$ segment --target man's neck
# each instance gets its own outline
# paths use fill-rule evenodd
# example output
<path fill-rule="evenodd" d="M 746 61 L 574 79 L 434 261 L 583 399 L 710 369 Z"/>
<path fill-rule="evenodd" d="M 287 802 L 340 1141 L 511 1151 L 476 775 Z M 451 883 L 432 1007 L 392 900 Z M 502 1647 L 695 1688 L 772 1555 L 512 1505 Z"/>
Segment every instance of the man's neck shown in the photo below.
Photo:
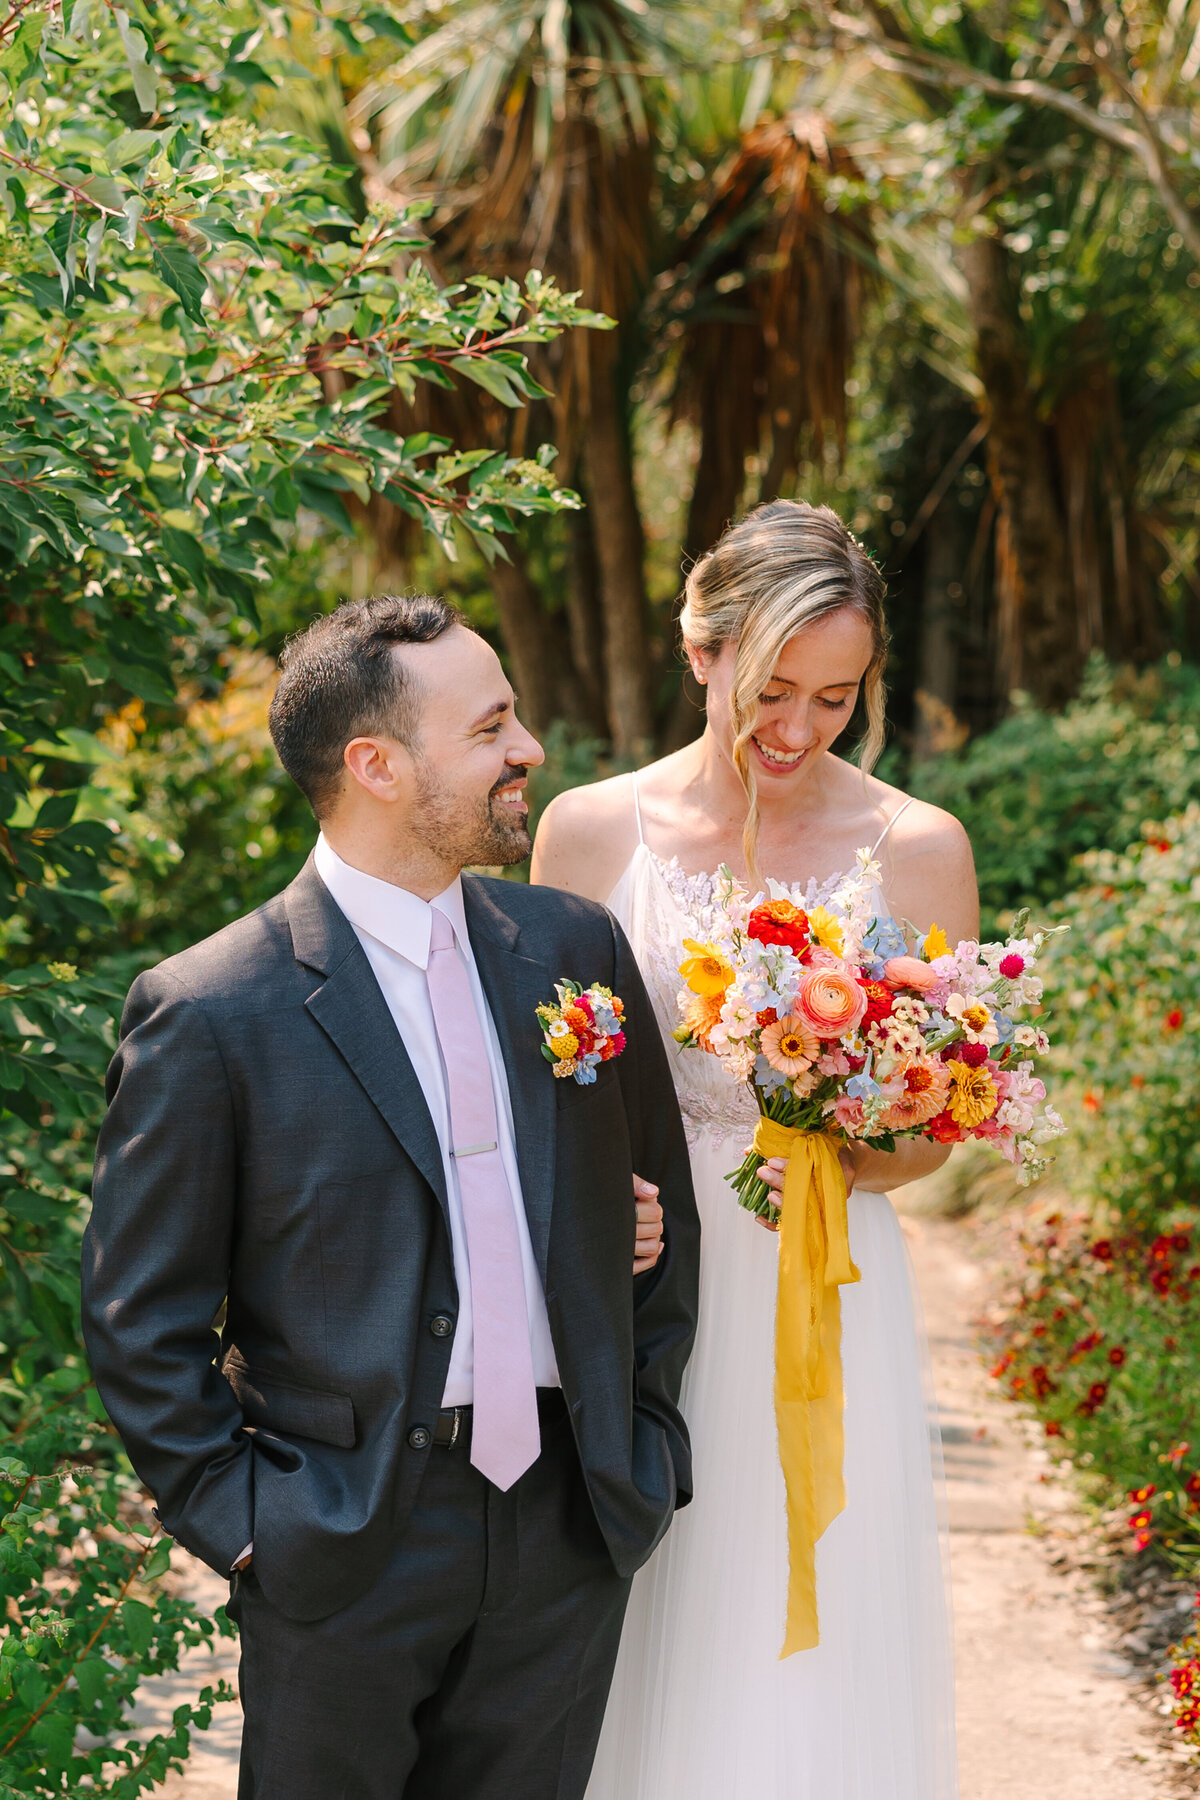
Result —
<path fill-rule="evenodd" d="M 421 844 L 381 843 L 375 834 L 355 829 L 351 823 L 326 821 L 321 826 L 323 836 L 330 847 L 341 860 L 354 869 L 407 891 L 428 902 L 448 889 L 461 872 L 460 868 L 436 856 Z"/>

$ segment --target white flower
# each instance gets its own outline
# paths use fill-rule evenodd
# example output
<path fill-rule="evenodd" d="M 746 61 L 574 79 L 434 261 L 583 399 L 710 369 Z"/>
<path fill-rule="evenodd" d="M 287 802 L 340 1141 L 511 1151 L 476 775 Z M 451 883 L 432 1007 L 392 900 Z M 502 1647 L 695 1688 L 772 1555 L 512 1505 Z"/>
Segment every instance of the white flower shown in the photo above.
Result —
<path fill-rule="evenodd" d="M 968 1041 L 989 1046 L 997 1043 L 999 1034 L 989 1009 L 983 1001 L 974 995 L 952 994 L 947 1001 L 944 1009 L 948 1017 L 954 1020 L 961 1026 Z"/>

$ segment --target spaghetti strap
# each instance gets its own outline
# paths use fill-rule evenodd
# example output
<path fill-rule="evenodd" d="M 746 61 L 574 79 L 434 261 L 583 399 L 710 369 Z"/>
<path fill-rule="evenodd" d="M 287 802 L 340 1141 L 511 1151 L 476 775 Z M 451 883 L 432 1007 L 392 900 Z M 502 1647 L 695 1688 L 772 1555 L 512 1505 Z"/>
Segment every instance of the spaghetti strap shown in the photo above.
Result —
<path fill-rule="evenodd" d="M 872 860 L 889 834 L 894 824 L 904 812 L 913 802 L 913 796 L 909 796 L 887 821 L 870 853 Z"/>
<path fill-rule="evenodd" d="M 631 771 L 631 778 L 635 817 L 638 834 L 639 846 L 645 845 L 639 795 L 637 771 Z"/>

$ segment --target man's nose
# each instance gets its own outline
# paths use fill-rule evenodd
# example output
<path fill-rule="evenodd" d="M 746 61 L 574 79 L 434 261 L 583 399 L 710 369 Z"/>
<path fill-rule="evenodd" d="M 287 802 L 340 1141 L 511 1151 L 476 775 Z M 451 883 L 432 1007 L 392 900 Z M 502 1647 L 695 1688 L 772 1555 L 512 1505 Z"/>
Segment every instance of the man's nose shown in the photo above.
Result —
<path fill-rule="evenodd" d="M 517 765 L 540 766 L 545 760 L 545 753 L 540 742 L 517 721 L 517 740 L 509 747 L 506 759 L 510 764 Z"/>

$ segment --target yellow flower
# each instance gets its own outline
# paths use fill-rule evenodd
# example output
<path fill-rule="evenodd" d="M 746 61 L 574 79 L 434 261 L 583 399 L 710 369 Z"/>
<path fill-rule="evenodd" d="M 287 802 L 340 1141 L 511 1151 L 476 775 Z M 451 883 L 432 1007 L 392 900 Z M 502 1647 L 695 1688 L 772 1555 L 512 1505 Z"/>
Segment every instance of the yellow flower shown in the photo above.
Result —
<path fill-rule="evenodd" d="M 817 906 L 809 912 L 808 917 L 810 930 L 813 941 L 834 954 L 840 956 L 844 954 L 844 937 L 842 925 L 828 909 L 823 906 Z"/>
<path fill-rule="evenodd" d="M 946 1108 L 956 1123 L 963 1128 L 972 1128 L 992 1116 L 998 1104 L 998 1093 L 990 1074 L 985 1068 L 973 1068 L 960 1061 L 954 1060 L 948 1065 L 951 1079 L 951 1089 Z"/>
<path fill-rule="evenodd" d="M 680 965 L 680 974 L 693 993 L 709 996 L 724 994 L 733 980 L 735 972 L 732 965 L 712 943 L 701 944 L 691 939 L 684 939 L 684 948 L 690 953 Z"/>
<path fill-rule="evenodd" d="M 548 1033 L 549 1047 L 561 1061 L 567 1061 L 575 1056 L 579 1047 L 579 1040 L 561 1020 L 557 1025 L 553 1026 Z"/>
<path fill-rule="evenodd" d="M 576 1062 L 569 1058 L 556 1062 L 553 1068 L 553 1075 L 558 1078 L 564 1078 L 572 1076 L 575 1072 Z"/>
<path fill-rule="evenodd" d="M 932 961 L 939 957 L 951 954 L 951 947 L 944 931 L 939 925 L 933 924 L 926 935 L 923 947 L 923 954 L 926 961 Z"/>

